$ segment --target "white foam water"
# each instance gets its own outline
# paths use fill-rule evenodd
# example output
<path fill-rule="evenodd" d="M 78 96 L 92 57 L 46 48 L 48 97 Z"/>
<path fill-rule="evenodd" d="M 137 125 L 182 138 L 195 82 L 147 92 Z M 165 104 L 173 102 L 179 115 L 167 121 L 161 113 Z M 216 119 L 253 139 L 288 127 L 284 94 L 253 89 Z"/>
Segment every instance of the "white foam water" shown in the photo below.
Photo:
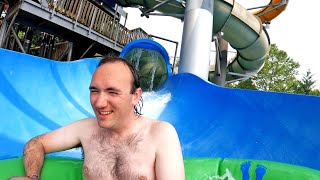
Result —
<path fill-rule="evenodd" d="M 171 100 L 171 93 L 160 94 L 160 95 L 156 93 L 153 91 L 149 92 L 144 92 L 142 96 L 143 98 L 143 105 L 142 112 L 143 116 L 154 119 L 158 119 L 165 108 L 167 103 Z"/>
<path fill-rule="evenodd" d="M 226 171 L 224 175 L 220 176 L 211 176 L 207 179 L 212 180 L 226 180 L 224 179 L 231 180 L 235 180 L 235 179 L 232 175 L 230 171 L 227 169 L 226 170 Z"/>

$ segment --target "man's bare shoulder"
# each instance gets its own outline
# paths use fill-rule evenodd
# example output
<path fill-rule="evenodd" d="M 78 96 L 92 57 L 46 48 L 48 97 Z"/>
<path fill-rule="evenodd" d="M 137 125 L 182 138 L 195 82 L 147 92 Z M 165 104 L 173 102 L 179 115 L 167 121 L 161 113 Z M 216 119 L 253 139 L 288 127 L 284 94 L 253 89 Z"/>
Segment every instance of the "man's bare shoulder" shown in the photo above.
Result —
<path fill-rule="evenodd" d="M 153 119 L 149 119 L 149 120 L 151 123 L 151 128 L 153 128 L 155 130 L 161 129 L 159 130 L 166 129 L 170 129 L 174 128 L 170 123 L 165 121 Z"/>
<path fill-rule="evenodd" d="M 75 121 L 75 123 L 78 123 L 82 125 L 97 125 L 96 118 L 86 118 L 82 119 Z"/>
<path fill-rule="evenodd" d="M 92 126 L 97 126 L 97 122 L 95 118 L 86 118 L 78 120 L 77 120 L 73 122 L 66 126 L 84 127 L 82 126 L 88 126 L 88 128 Z"/>
<path fill-rule="evenodd" d="M 78 120 L 66 125 L 58 130 L 58 132 L 60 131 L 65 133 L 68 132 L 72 134 L 80 136 L 88 134 L 85 132 L 89 132 L 91 131 L 95 128 L 97 128 L 97 122 L 95 118 L 84 118 L 86 119 L 82 119 Z"/>
<path fill-rule="evenodd" d="M 176 136 L 176 130 L 173 125 L 168 122 L 159 120 L 150 119 L 151 126 L 150 127 L 150 133 L 153 137 L 158 139 L 159 138 L 164 139 L 165 137 L 169 138 L 173 136 Z"/>

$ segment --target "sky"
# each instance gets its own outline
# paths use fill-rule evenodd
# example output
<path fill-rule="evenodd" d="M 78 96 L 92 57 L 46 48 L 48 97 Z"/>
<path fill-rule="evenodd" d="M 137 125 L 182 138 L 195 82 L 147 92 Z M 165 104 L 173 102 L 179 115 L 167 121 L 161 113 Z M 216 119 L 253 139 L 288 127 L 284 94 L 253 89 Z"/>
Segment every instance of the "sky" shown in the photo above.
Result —
<path fill-rule="evenodd" d="M 280 50 L 284 50 L 289 57 L 300 64 L 299 73 L 299 79 L 304 75 L 309 68 L 313 75 L 313 79 L 317 81 L 316 88 L 320 89 L 320 60 L 319 55 L 320 50 L 317 44 L 320 43 L 320 31 L 316 28 L 319 15 L 318 13 L 320 5 L 320 1 L 314 0 L 303 1 L 295 0 L 290 0 L 285 11 L 284 11 L 270 23 L 270 29 L 267 29 L 271 42 L 276 44 Z M 126 24 L 126 27 L 130 29 L 140 27 L 148 33 L 175 41 L 179 42 L 178 57 L 179 55 L 183 29 L 183 22 L 176 18 L 163 16 L 151 16 L 148 18 L 140 16 L 141 12 L 135 8 L 125 8 L 125 11 L 128 12 L 128 16 Z M 270 1 L 268 0 L 238 0 L 237 2 L 241 5 L 247 8 L 265 5 Z M 175 44 L 166 42 L 158 39 L 154 39 L 166 48 L 170 56 L 174 56 L 175 50 Z"/>

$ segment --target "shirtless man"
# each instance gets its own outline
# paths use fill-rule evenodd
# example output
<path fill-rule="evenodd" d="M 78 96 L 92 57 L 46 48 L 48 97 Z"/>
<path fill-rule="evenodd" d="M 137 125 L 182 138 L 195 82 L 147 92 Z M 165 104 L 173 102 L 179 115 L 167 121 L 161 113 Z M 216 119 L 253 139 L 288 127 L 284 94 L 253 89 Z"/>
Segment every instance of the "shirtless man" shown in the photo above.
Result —
<path fill-rule="evenodd" d="M 36 137 L 30 140 L 26 145 L 24 149 L 24 166 L 27 177 L 17 177 L 11 178 L 16 180 L 21 179 L 40 179 L 40 174 L 45 154 L 68 149 L 82 145 L 84 153 L 83 177 L 86 180 L 184 180 L 184 170 L 183 159 L 179 140 L 175 128 L 167 122 L 149 119 L 140 115 L 141 106 L 140 101 L 142 91 L 140 87 L 139 77 L 133 67 L 123 59 L 119 58 L 110 58 L 101 60 L 92 78 L 90 86 L 90 102 L 96 116 L 96 118 L 90 118 L 77 121 L 53 131 Z"/>

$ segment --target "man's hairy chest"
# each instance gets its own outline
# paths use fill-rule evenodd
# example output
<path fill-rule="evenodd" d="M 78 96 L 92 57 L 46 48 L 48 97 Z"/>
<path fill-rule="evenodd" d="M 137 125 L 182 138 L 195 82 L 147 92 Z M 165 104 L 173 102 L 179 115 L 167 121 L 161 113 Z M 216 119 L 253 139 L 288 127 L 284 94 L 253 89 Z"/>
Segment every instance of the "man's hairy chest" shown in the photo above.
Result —
<path fill-rule="evenodd" d="M 137 133 L 131 135 L 127 138 L 120 140 L 115 140 L 108 137 L 97 134 L 93 135 L 90 140 L 86 147 L 84 145 L 84 158 L 83 175 L 85 179 L 119 179 L 117 180 L 128 179 L 154 179 L 154 164 L 155 158 L 154 153 L 150 148 L 146 147 L 147 141 L 143 133 Z"/>

